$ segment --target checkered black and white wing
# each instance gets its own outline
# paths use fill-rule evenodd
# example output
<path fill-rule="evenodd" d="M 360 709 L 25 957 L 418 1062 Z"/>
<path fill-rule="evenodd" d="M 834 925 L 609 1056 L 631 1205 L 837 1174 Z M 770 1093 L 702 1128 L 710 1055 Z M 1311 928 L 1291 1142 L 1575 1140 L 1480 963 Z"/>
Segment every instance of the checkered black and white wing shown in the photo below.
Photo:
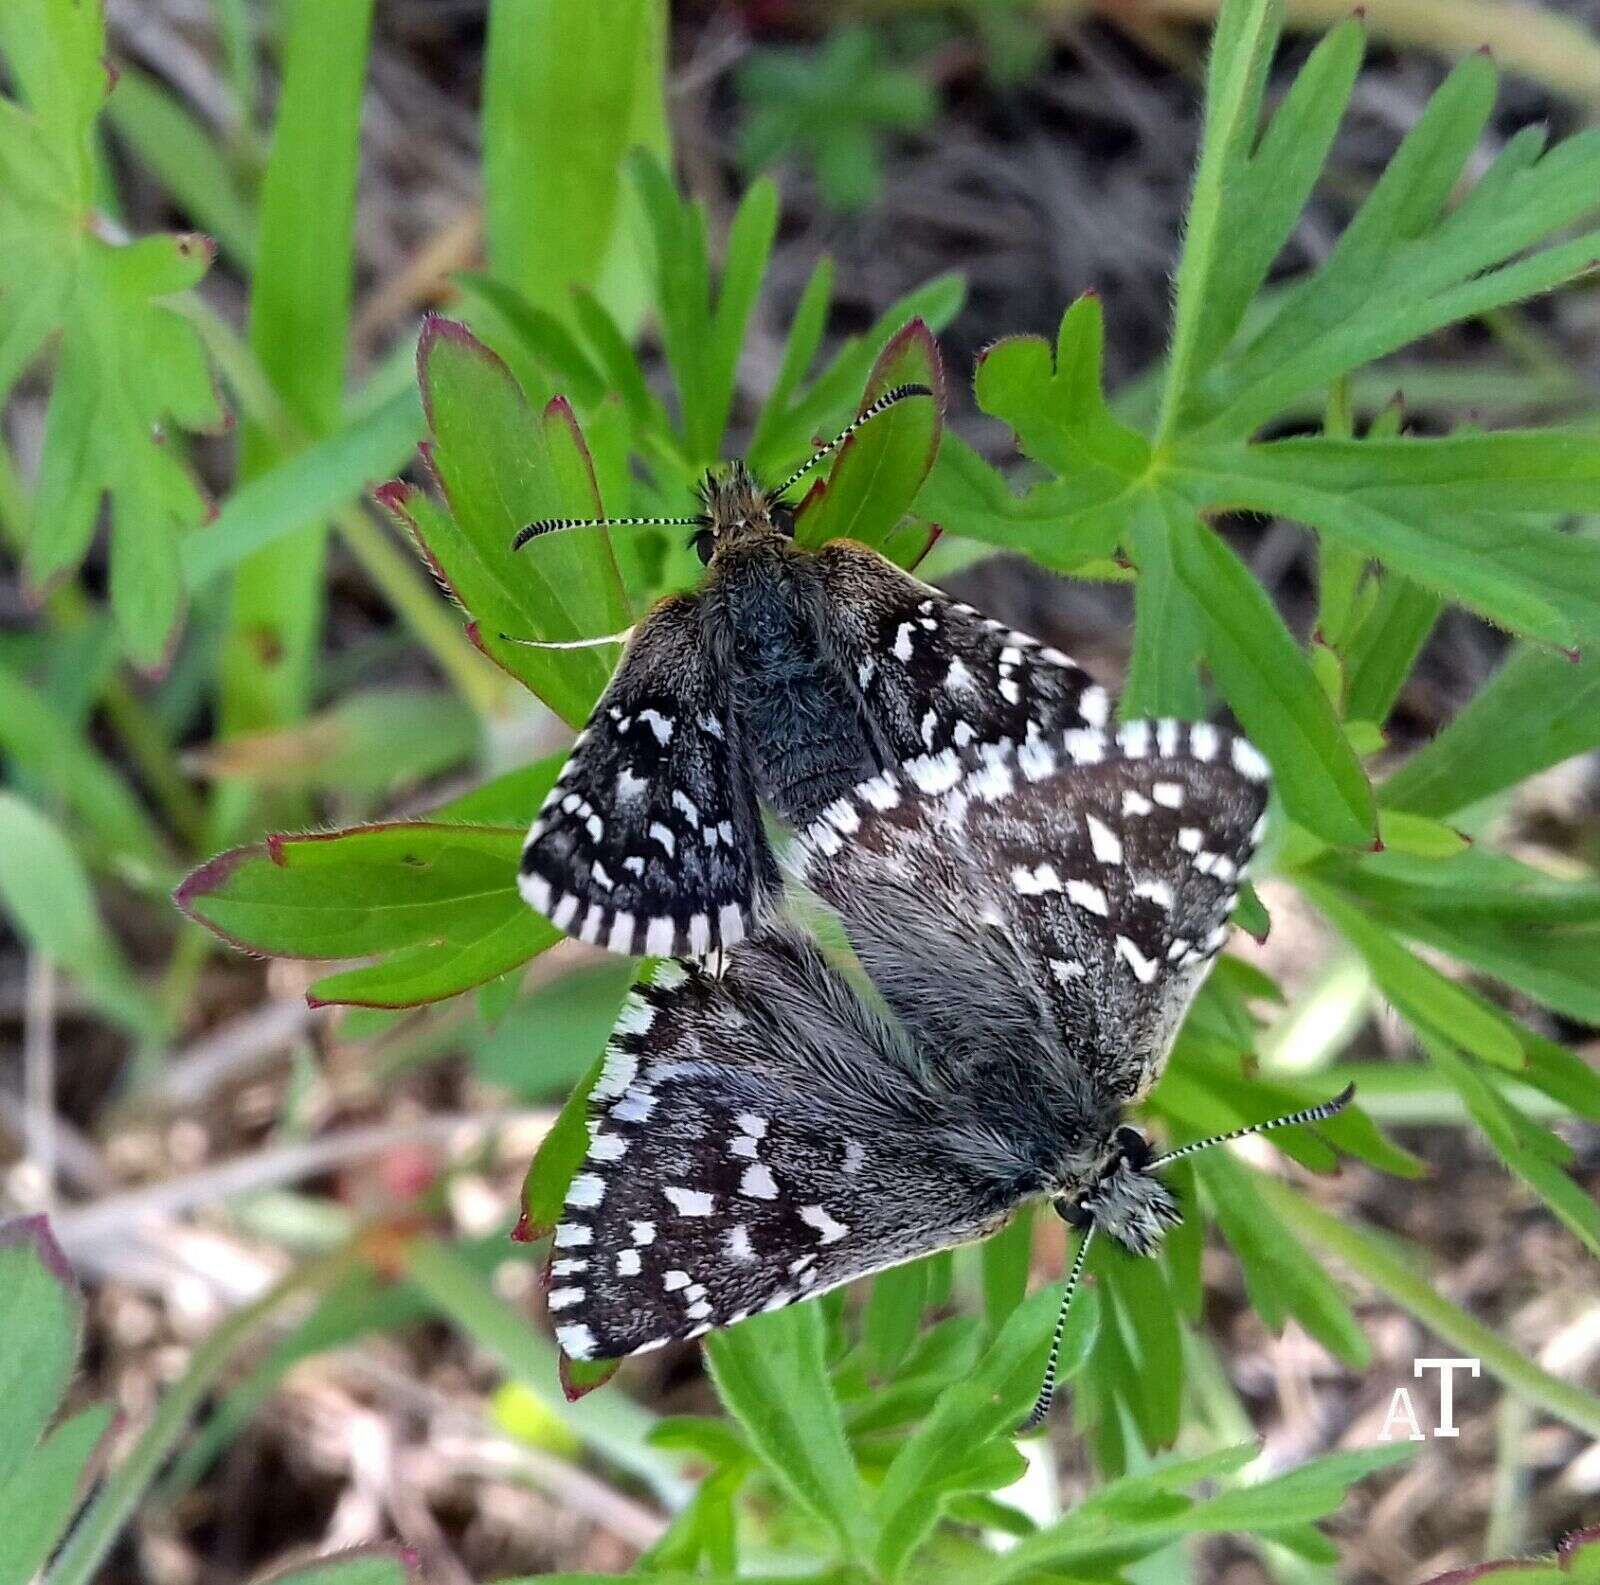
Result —
<path fill-rule="evenodd" d="M 588 1155 L 572 1182 L 550 1256 L 548 1306 L 563 1352 L 575 1359 L 620 1358 L 807 1298 L 866 1273 L 980 1236 L 1001 1223 L 1022 1197 L 1016 1179 L 972 1161 L 955 1104 L 920 1080 L 902 1034 L 866 1006 L 810 939 L 774 924 L 735 948 L 720 979 L 693 965 L 668 964 L 626 1004 L 590 1101 Z"/>
<path fill-rule="evenodd" d="M 777 883 L 777 872 L 743 763 L 735 748 L 725 678 L 705 660 L 697 598 L 680 596 L 663 603 L 642 623 L 529 832 L 522 855 L 519 884 L 525 900 L 564 931 L 622 954 L 702 954 L 742 939 Z"/>
<path fill-rule="evenodd" d="M 839 663 L 855 681 L 865 709 L 898 761 L 914 762 L 1001 741 L 1019 744 L 1074 728 L 1104 728 L 1110 716 L 1110 698 L 1088 673 L 1063 653 L 978 612 L 914 578 L 879 555 L 849 541 L 835 541 L 818 551 L 815 564 L 827 593 Z"/>
<path fill-rule="evenodd" d="M 1122 1103 L 1140 1099 L 1159 1078 L 1181 1019 L 1227 935 L 1227 919 L 1265 823 L 1268 765 L 1246 740 L 1210 724 L 1136 721 L 1111 732 L 1080 728 L 982 758 L 977 767 L 925 767 L 874 779 L 833 805 L 800 838 L 796 867 L 802 879 L 842 916 L 866 971 L 924 1050 L 958 1054 L 975 1043 L 1022 1041 L 1041 1022 L 1058 1032 L 1062 1059 L 1081 1068 L 1099 1092 Z"/>

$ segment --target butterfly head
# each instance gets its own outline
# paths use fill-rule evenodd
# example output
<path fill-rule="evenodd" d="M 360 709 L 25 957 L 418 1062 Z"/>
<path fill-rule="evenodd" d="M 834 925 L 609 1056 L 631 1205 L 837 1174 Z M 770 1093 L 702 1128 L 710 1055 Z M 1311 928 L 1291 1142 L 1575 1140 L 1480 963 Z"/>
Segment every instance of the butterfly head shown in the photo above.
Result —
<path fill-rule="evenodd" d="M 1059 1215 L 1074 1226 L 1098 1228 L 1136 1255 L 1154 1254 L 1167 1228 L 1181 1221 L 1183 1215 L 1175 1198 L 1153 1171 L 1156 1161 L 1147 1138 L 1133 1127 L 1121 1126 L 1113 1132 L 1101 1165 L 1091 1182 L 1070 1199 L 1064 1196 L 1053 1201 Z"/>
<path fill-rule="evenodd" d="M 707 471 L 698 489 L 703 508 L 689 542 L 706 565 L 719 553 L 730 544 L 776 534 L 791 538 L 795 529 L 792 509 L 777 502 L 772 493 L 763 487 L 745 463 L 738 462 Z"/>

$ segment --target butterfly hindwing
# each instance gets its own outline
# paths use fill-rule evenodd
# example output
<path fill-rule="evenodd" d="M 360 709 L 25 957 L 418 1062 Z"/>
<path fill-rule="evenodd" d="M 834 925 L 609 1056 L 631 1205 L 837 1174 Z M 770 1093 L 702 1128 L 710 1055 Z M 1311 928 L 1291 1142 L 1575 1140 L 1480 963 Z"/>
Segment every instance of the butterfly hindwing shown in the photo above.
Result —
<path fill-rule="evenodd" d="M 1018 742 L 1072 728 L 1105 726 L 1110 714 L 1110 698 L 1088 673 L 1063 653 L 978 612 L 923 583 L 874 552 L 845 540 L 822 547 L 814 561 L 827 595 L 837 659 L 858 687 L 862 702 L 898 761 L 914 763 L 1001 742 Z"/>
<path fill-rule="evenodd" d="M 988 754 L 931 794 L 906 774 L 876 778 L 830 808 L 801 838 L 800 876 L 841 916 L 870 977 L 921 1044 L 938 1051 L 973 1029 L 991 1040 L 1021 1040 L 1041 1020 L 1056 1031 L 1057 1059 L 1079 1066 L 1103 1094 L 1122 1105 L 1144 1096 L 1159 1076 L 1179 1023 L 1224 939 L 1238 886 L 1264 827 L 1268 766 L 1245 740 L 1207 723 L 1140 722 L 1109 732 L 1079 728 Z"/>
<path fill-rule="evenodd" d="M 808 938 L 774 924 L 733 950 L 720 979 L 694 965 L 668 965 L 626 1004 L 591 1099 L 589 1154 L 572 1182 L 552 1248 L 548 1301 L 560 1346 L 572 1358 L 616 1358 L 815 1295 L 866 1273 L 980 1236 L 1001 1223 L 1020 1198 L 1013 1187 L 969 1161 L 948 1127 L 950 1101 L 920 1079 L 903 1036 L 869 1009 Z"/>
<path fill-rule="evenodd" d="M 733 743 L 726 679 L 703 661 L 700 604 L 690 595 L 664 601 L 640 626 L 532 827 L 523 850 L 519 884 L 525 900 L 570 934 L 621 953 L 698 954 L 730 945 L 747 933 L 777 875 L 744 766 Z"/>

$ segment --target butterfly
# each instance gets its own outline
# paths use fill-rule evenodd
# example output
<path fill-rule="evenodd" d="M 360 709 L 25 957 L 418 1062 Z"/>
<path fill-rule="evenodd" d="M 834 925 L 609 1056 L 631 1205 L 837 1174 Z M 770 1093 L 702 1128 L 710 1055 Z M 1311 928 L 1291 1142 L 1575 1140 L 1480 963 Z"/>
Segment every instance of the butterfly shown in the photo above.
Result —
<path fill-rule="evenodd" d="M 1152 1254 L 1181 1211 L 1158 1169 L 1214 1140 L 1159 1154 L 1123 1117 L 1159 1079 L 1181 1019 L 1227 935 L 1227 918 L 1264 826 L 1268 767 L 1246 740 L 1207 723 L 1131 721 L 1116 729 L 1076 727 L 985 751 L 941 778 L 881 771 L 827 806 L 796 838 L 792 871 L 838 915 L 882 1005 L 871 1003 L 810 934 L 777 917 L 729 952 L 720 975 L 697 963 L 668 963 L 627 1001 L 589 1100 L 589 1147 L 553 1236 L 547 1301 L 562 1351 L 571 1359 L 613 1359 L 700 1334 L 997 1230 L 1023 1203 L 1041 1198 L 1084 1231 L 1067 1296 L 1096 1229 L 1138 1254 Z M 1332 1116 L 1346 1096 L 1221 1138 Z"/>
<path fill-rule="evenodd" d="M 774 491 L 764 488 L 742 463 L 706 475 L 697 517 L 612 519 L 613 525 L 687 525 L 708 574 L 698 589 L 660 601 L 632 632 L 625 653 L 526 836 L 518 882 L 525 901 L 571 935 L 623 954 L 704 955 L 732 946 L 772 910 L 782 878 L 761 814 L 764 806 L 791 828 L 807 825 L 850 788 L 874 774 L 897 768 L 931 792 L 980 746 L 1107 723 L 1110 699 L 1075 662 L 930 587 L 865 546 L 838 539 L 814 551 L 797 545 L 787 491 L 860 428 L 899 402 L 933 396 L 926 386 L 903 385 L 887 391 Z M 601 524 L 562 519 L 530 523 L 516 538 L 519 547 L 552 532 Z"/>

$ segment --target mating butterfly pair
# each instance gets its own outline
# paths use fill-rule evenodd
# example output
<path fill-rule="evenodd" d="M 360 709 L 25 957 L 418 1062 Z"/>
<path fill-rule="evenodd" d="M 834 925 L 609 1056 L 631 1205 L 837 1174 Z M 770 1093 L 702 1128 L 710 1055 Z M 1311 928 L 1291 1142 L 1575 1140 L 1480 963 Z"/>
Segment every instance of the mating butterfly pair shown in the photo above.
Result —
<path fill-rule="evenodd" d="M 689 525 L 710 571 L 700 590 L 661 602 L 642 623 L 528 836 L 519 877 L 524 897 L 566 931 L 616 951 L 674 958 L 627 1001 L 590 1100 L 590 1142 L 554 1236 L 548 1302 L 563 1351 L 574 1359 L 615 1358 L 702 1333 L 998 1229 L 1023 1202 L 1042 1195 L 1071 1220 L 1149 1254 L 1180 1213 L 1145 1139 L 1121 1120 L 1158 1080 L 1183 1014 L 1225 938 L 1237 888 L 1265 826 L 1268 765 L 1243 738 L 1208 724 L 1134 721 L 1113 728 L 1109 696 L 1066 656 L 953 601 L 864 547 L 840 540 L 811 553 L 796 546 L 783 494 L 807 469 L 769 493 L 738 465 L 706 480 L 699 518 L 620 520 Z M 792 874 L 837 913 L 886 1013 L 777 911 L 781 869 L 761 817 L 765 804 L 796 834 L 786 856 Z M 904 386 L 872 403 L 838 442 L 894 402 L 931 394 Z M 1331 1116 L 1347 1097 L 1266 1126 Z M 530 524 L 517 543 L 570 525 Z"/>

